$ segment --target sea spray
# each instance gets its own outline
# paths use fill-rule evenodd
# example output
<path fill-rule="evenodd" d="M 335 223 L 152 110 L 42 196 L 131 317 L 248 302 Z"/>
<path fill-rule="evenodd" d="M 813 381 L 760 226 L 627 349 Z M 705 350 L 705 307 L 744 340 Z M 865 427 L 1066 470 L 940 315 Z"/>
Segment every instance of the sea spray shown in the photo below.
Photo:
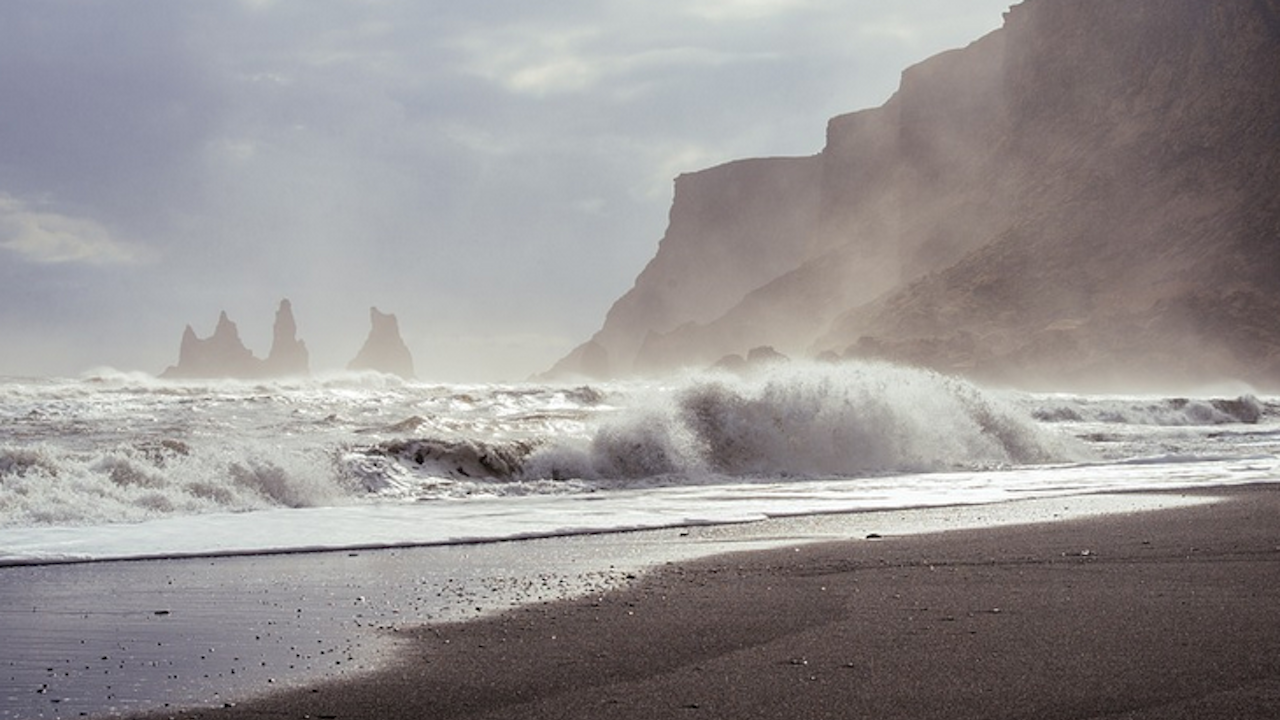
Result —
<path fill-rule="evenodd" d="M 666 382 L 625 382 L 585 388 L 542 385 L 467 387 L 413 384 L 364 375 L 269 383 L 199 381 L 179 383 L 100 373 L 87 380 L 11 384 L 4 389 L 12 438 L 0 446 L 0 525 L 67 525 L 141 521 L 170 516 L 341 505 L 345 503 L 579 493 L 731 480 L 866 476 L 1030 464 L 1075 457 L 1059 434 L 1044 430 L 1024 411 L 969 383 L 922 370 L 858 363 L 837 365 L 793 363 L 745 376 L 708 372 Z"/>
<path fill-rule="evenodd" d="M 1089 397 L 997 392 L 937 373 L 873 363 L 794 363 L 742 375 L 711 371 L 670 379 L 614 381 L 581 386 L 547 384 L 449 385 L 410 382 L 368 374 L 267 382 L 171 382 L 104 371 L 84 379 L 0 379 L 0 528 L 104 525 L 200 515 L 446 501 L 491 501 L 582 496 L 585 502 L 658 488 L 731 496 L 747 485 L 817 501 L 813 482 L 825 483 L 822 497 L 855 498 L 858 493 L 919 498 L 922 485 L 939 498 L 960 491 L 968 474 L 1088 460 L 1231 458 L 1241 446 L 1264 456 L 1278 439 L 1276 398 L 1157 398 Z"/>
<path fill-rule="evenodd" d="M 967 382 L 928 371 L 871 363 L 823 364 L 795 363 L 775 366 L 747 375 L 705 374 L 638 398 L 636 404 L 603 421 L 588 437 L 577 441 L 554 440 L 539 447 L 527 461 L 522 476 L 636 479 L 675 475 L 688 478 L 703 476 L 855 476 L 978 468 L 1079 459 L 1083 449 L 1059 435 L 1045 431 L 1021 410 Z"/>
<path fill-rule="evenodd" d="M 22 448 L 0 445 L 0 527 L 30 525 L 76 525 L 133 522 L 175 515 L 252 511 L 281 507 L 312 507 L 341 504 L 351 499 L 350 489 L 342 486 L 331 457 L 322 449 L 307 451 L 286 450 L 264 443 L 240 440 L 230 445 L 205 444 L 192 450 L 174 440 L 162 445 L 144 443 L 115 445 L 97 450 L 68 451 L 48 441 Z"/>
<path fill-rule="evenodd" d="M 1275 397 L 1181 398 L 1047 395 L 992 390 L 931 372 L 883 365 L 792 363 L 750 374 L 700 373 L 678 378 L 601 382 L 592 384 L 440 385 L 363 375 L 266 382 L 172 382 L 122 375 L 77 379 L 0 379 L 0 564 L 463 542 L 694 524 L 745 522 L 774 516 L 981 503 L 1072 494 L 1274 482 L 1280 475 L 1280 408 Z"/>
<path fill-rule="evenodd" d="M 1280 414 L 1280 404 L 1262 401 L 1251 393 L 1232 398 L 1161 398 L 1157 397 L 1095 398 L 1072 396 L 1043 396 L 1035 402 L 1033 417 L 1040 422 L 1085 422 L 1172 427 L 1236 424 L 1257 424 L 1265 417 Z"/>

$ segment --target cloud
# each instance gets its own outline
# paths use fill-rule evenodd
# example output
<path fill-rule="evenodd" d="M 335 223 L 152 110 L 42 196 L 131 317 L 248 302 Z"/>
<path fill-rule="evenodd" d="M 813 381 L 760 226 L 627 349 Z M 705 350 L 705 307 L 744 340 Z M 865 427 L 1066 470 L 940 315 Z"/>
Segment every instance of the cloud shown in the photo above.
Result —
<path fill-rule="evenodd" d="M 600 31 L 590 27 L 553 28 L 531 25 L 518 25 L 508 27 L 478 30 L 458 39 L 455 44 L 463 57 L 463 66 L 472 74 L 501 86 L 512 92 L 541 96 L 590 90 L 601 80 L 606 71 L 598 56 L 593 56 L 591 47 L 600 38 Z"/>
<path fill-rule="evenodd" d="M 813 0 L 698 0 L 689 4 L 687 11 L 691 16 L 713 21 L 758 20 L 812 7 L 816 4 Z"/>
<path fill-rule="evenodd" d="M 93 265 L 134 264 L 143 260 L 145 255 L 141 248 L 116 240 L 107 229 L 95 221 L 32 208 L 25 202 L 4 194 L 0 194 L 0 247 L 16 253 L 28 262 L 43 264 L 79 263 Z"/>
<path fill-rule="evenodd" d="M 777 60 L 779 53 L 726 45 L 724 32 L 657 27 L 638 33 L 633 26 L 638 22 L 653 22 L 624 16 L 601 16 L 590 21 L 560 25 L 543 22 L 514 23 L 506 26 L 475 28 L 449 43 L 461 57 L 461 66 L 470 74 L 493 83 L 510 92 L 541 98 L 605 90 L 624 99 L 635 96 L 629 85 L 656 77 L 669 78 L 707 68 L 718 68 L 744 62 Z M 759 0 L 747 4 L 756 7 L 780 3 L 791 5 L 790 0 Z M 715 8 L 736 3 L 712 3 L 706 13 L 721 12 Z"/>

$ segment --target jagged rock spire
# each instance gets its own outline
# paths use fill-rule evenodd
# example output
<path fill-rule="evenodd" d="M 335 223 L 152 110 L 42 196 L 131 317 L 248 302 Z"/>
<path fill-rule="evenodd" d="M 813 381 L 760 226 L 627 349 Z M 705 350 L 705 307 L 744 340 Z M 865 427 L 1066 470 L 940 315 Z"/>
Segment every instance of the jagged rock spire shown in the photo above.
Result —
<path fill-rule="evenodd" d="M 297 329 L 289 299 L 281 300 L 276 316 L 271 352 L 265 361 L 256 357 L 242 342 L 236 325 L 223 310 L 212 335 L 203 339 L 198 336 L 190 324 L 185 327 L 180 347 L 178 364 L 165 370 L 160 377 L 175 379 L 219 378 L 251 379 L 309 374 L 309 356 L 305 344 L 296 337 Z"/>
<path fill-rule="evenodd" d="M 304 342 L 297 338 L 297 329 L 292 310 L 291 302 L 287 299 L 282 299 L 278 308 L 274 324 L 272 346 L 264 365 L 264 374 L 271 376 L 289 376 L 300 375 L 304 376 L 309 374 L 309 354 Z"/>

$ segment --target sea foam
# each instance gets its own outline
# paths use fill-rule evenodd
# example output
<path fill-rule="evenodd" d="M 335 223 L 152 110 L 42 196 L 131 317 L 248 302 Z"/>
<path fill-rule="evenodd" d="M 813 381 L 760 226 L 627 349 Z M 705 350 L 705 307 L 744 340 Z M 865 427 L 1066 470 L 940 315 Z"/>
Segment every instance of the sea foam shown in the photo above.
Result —
<path fill-rule="evenodd" d="M 1264 455 L 1275 442 L 1275 399 L 1185 399 L 1052 396 L 995 391 L 934 372 L 874 363 L 793 363 L 766 367 L 744 375 L 711 371 L 663 380 L 629 380 L 593 384 L 433 385 L 364 374 L 272 382 L 173 382 L 101 372 L 82 379 L 0 380 L 0 527 L 105 525 L 198 515 L 369 504 L 576 495 L 665 488 L 750 485 L 801 488 L 807 480 L 836 481 L 851 498 L 864 488 L 890 488 L 894 477 L 935 473 L 938 487 L 957 482 L 942 475 L 1107 459 L 1233 456 L 1244 444 Z"/>
<path fill-rule="evenodd" d="M 281 507 L 308 507 L 339 504 L 349 496 L 332 469 L 332 461 L 323 452 L 296 454 L 266 445 L 225 447 L 213 446 L 190 449 L 175 442 L 170 445 L 183 450 L 137 445 L 121 445 L 99 451 L 71 452 L 47 442 L 31 447 L 17 448 L 0 445 L 0 525 L 74 525 L 134 522 L 174 515 L 187 515 L 230 511 L 239 512 Z"/>
<path fill-rule="evenodd" d="M 852 476 L 983 468 L 1079 459 L 1084 451 L 1060 435 L 1044 431 L 1022 410 L 967 382 L 928 371 L 872 363 L 824 364 L 794 363 L 770 367 L 746 376 L 723 374 L 695 376 L 673 386 L 660 388 L 638 397 L 636 404 L 605 420 L 583 439 L 549 441 L 531 453 L 519 475 L 526 477 L 613 479 L 718 476 Z"/>
<path fill-rule="evenodd" d="M 365 376 L 340 376 L 278 382 L 170 382 L 119 375 L 73 380 L 0 380 L 0 564 L 458 542 L 757 520 L 773 516 L 980 503 L 1082 493 L 1275 482 L 1280 454 L 1280 405 L 1275 398 L 1177 398 L 1044 395 L 995 391 L 932 372 L 878 364 L 790 363 L 746 374 L 702 373 L 663 380 L 627 380 L 592 384 L 438 385 Z"/>

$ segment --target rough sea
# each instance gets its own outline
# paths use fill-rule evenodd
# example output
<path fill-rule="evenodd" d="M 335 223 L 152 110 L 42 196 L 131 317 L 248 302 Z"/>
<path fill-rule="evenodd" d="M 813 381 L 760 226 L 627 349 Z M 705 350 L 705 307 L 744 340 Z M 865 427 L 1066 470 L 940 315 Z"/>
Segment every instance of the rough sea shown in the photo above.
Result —
<path fill-rule="evenodd" d="M 890 532 L 955 525 L 967 505 L 971 527 L 1067 516 L 1116 499 L 1106 492 L 1280 481 L 1280 400 L 1234 389 L 1175 397 L 1041 394 L 988 389 L 934 373 L 884 365 L 790 363 L 745 376 L 708 373 L 658 380 L 578 384 L 446 385 L 408 382 L 372 373 L 280 382 L 171 382 L 105 370 L 74 379 L 0 379 L 0 719 L 100 717 L 189 706 L 218 707 L 264 691 L 369 672 L 397 651 L 394 628 L 466 619 L 516 606 L 608 590 L 657 563 L 752 547 L 753 530 L 766 546 L 846 521 L 886 523 Z M 308 563 L 294 551 L 341 549 Z M 648 535 L 609 532 L 639 528 L 668 528 Z"/>
<path fill-rule="evenodd" d="M 371 373 L 274 382 L 168 382 L 141 375 L 103 371 L 72 379 L 0 379 L 0 565 L 410 546 L 751 521 L 776 516 L 996 502 L 1029 497 L 1277 481 L 1280 477 L 1280 399 L 1234 391 L 1174 397 L 1044 394 L 988 389 L 936 373 L 887 365 L 789 363 L 746 375 L 706 373 L 670 379 L 579 384 L 446 385 L 410 382 Z"/>

